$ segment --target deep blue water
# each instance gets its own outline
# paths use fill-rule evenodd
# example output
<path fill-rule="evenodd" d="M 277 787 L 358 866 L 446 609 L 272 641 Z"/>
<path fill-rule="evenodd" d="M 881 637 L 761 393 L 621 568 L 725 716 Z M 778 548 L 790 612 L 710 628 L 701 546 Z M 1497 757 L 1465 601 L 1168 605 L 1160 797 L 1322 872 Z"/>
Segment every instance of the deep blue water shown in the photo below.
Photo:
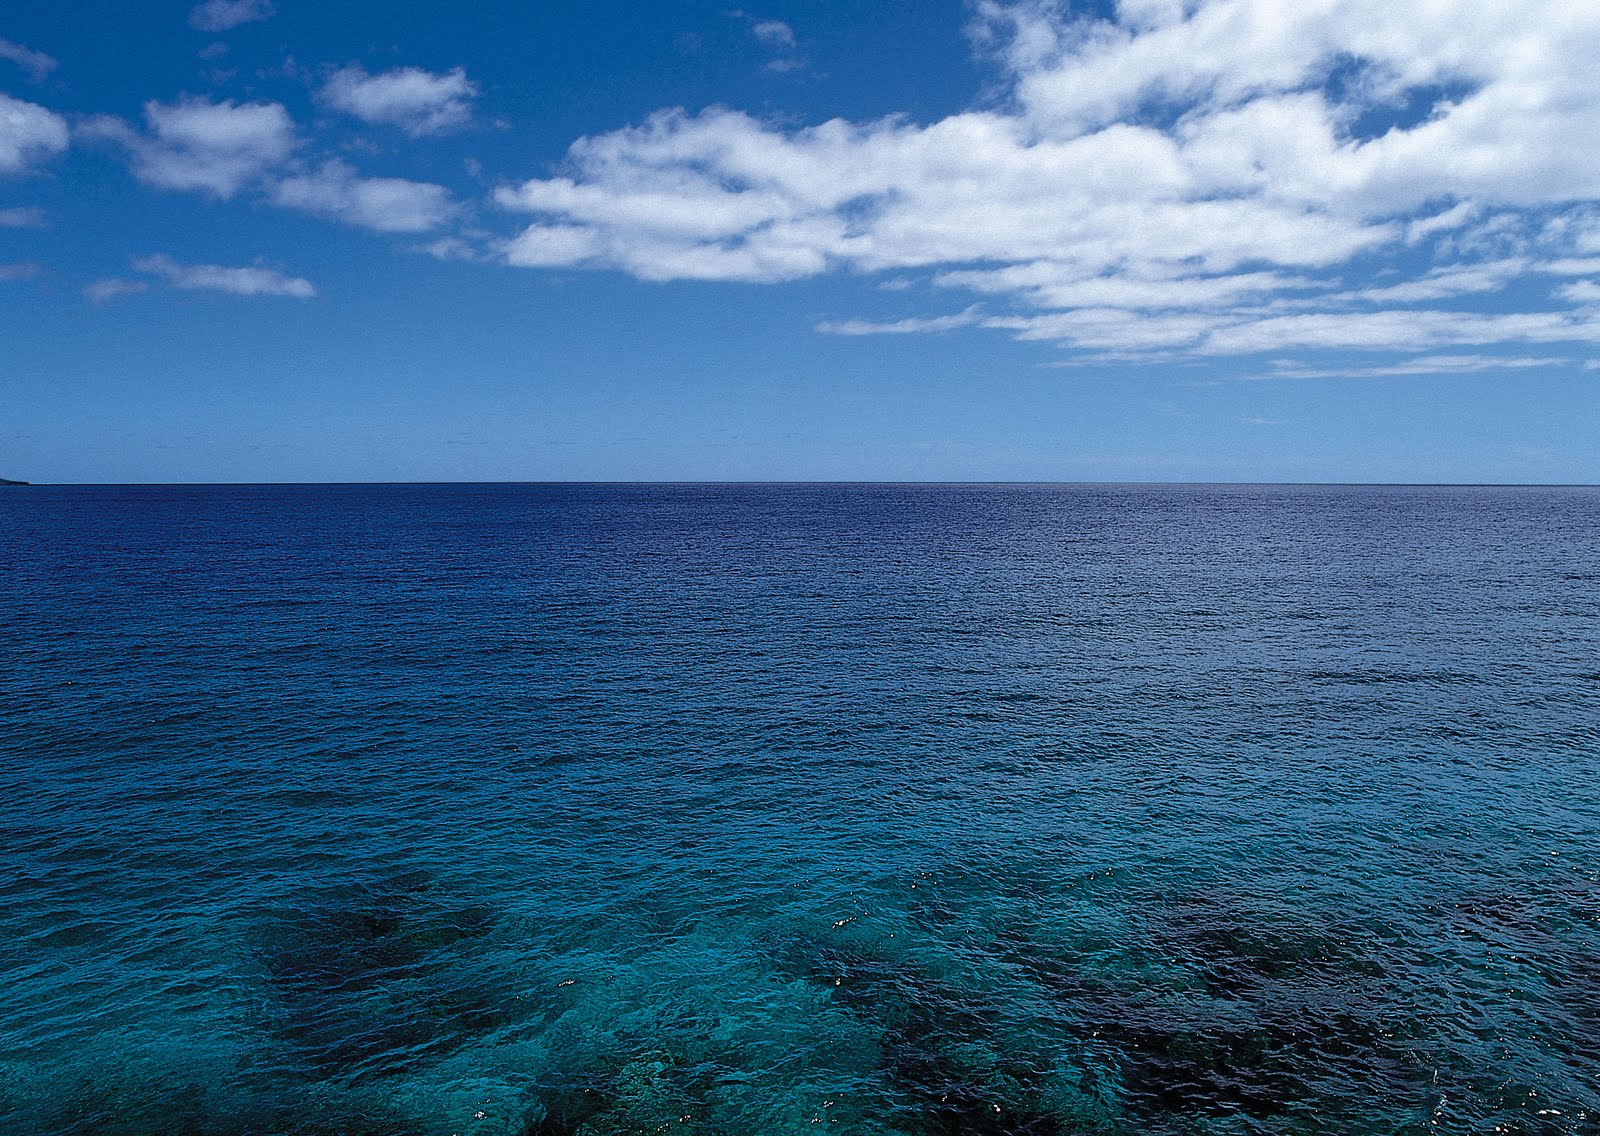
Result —
<path fill-rule="evenodd" d="M 1596 1133 L 1600 1111 L 1600 490 L 1527 488 L 1037 486 L 464 486 L 36 487 L 0 490 L 0 1133 L 526 1136 L 872 1134 Z"/>

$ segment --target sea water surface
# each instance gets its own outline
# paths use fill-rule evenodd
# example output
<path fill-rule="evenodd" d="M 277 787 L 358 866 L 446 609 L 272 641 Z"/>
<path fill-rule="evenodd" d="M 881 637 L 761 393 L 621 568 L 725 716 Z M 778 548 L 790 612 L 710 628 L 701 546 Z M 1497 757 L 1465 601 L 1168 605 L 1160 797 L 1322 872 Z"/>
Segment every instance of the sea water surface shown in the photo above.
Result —
<path fill-rule="evenodd" d="M 408 485 L 5 488 L 0 500 L 0 1133 L 526 1136 L 878 1134 L 1551 1134 L 1600 1132 L 1600 493 L 1587 487 Z"/>

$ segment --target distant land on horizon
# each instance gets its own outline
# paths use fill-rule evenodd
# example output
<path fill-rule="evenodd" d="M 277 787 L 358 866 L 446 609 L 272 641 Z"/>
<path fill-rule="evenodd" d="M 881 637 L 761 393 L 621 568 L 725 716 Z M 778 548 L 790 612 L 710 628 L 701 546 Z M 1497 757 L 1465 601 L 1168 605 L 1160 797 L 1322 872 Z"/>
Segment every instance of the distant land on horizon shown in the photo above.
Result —
<path fill-rule="evenodd" d="M 17 486 L 30 484 L 29 482 L 17 480 L 12 480 L 4 478 L 0 478 L 0 486 L 7 485 Z"/>

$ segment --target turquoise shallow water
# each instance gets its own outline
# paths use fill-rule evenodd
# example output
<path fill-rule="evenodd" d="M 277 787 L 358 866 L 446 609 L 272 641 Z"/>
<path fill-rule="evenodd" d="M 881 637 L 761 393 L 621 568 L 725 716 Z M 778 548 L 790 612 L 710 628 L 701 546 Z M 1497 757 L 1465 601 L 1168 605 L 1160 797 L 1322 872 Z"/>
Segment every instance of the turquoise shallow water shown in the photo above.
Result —
<path fill-rule="evenodd" d="M 1600 1133 L 1600 491 L 1592 489 L 1072 486 L 510 486 L 36 487 L 0 491 L 0 753 L 0 1130 L 9 1133 L 601 1136 L 609 1134 Z"/>

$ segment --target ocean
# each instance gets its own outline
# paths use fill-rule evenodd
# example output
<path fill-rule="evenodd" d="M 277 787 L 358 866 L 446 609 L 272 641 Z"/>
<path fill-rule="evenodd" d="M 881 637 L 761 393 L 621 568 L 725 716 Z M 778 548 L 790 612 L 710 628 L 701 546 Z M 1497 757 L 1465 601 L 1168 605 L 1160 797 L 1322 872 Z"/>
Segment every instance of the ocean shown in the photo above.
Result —
<path fill-rule="evenodd" d="M 0 491 L 0 1133 L 524 1136 L 876 1134 L 1585 1134 L 1600 1124 L 1600 488 L 1120 485 L 510 485 L 31 486 Z"/>

